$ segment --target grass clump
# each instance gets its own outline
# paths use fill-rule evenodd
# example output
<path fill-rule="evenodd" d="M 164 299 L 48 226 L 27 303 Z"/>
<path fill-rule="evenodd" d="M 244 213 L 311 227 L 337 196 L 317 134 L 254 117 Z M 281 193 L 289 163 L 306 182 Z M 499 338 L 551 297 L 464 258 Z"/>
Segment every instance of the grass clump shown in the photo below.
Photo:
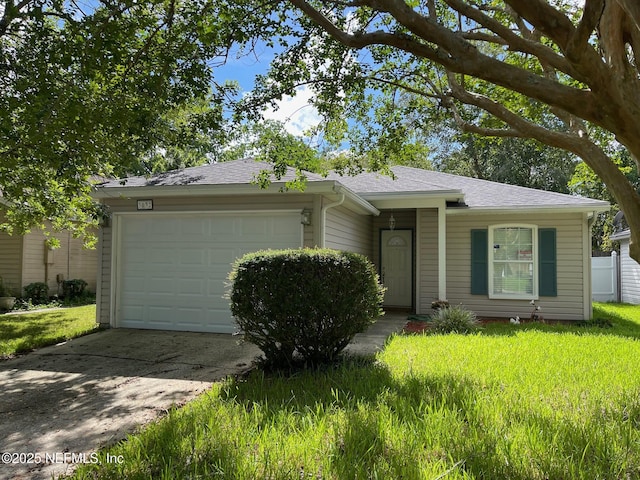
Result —
<path fill-rule="evenodd" d="M 447 306 L 436 311 L 432 316 L 432 331 L 435 333 L 451 333 L 466 334 L 476 332 L 479 328 L 479 323 L 475 313 L 461 306 Z"/>
<path fill-rule="evenodd" d="M 37 348 L 56 343 L 89 333 L 97 328 L 96 319 L 95 305 L 86 306 L 33 313 L 3 315 L 0 319 L 0 356 L 4 357 L 19 353 L 30 351 Z"/>

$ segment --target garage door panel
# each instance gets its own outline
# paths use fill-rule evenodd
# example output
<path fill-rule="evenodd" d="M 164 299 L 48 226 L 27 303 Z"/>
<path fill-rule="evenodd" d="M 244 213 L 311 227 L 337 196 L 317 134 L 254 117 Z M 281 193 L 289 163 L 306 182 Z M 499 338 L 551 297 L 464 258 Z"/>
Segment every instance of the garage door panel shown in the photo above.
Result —
<path fill-rule="evenodd" d="M 195 296 L 200 297 L 204 295 L 205 291 L 203 283 L 201 279 L 189 279 L 183 278 L 178 281 L 178 294 L 181 296 Z"/>
<path fill-rule="evenodd" d="M 123 254 L 128 265 L 133 266 L 137 264 L 146 264 L 146 254 L 145 249 L 139 247 L 138 243 L 132 244 L 131 242 L 123 243 Z"/>
<path fill-rule="evenodd" d="M 239 229 L 241 234 L 250 237 L 257 235 L 263 237 L 271 233 L 269 226 L 270 222 L 266 219 L 256 219 L 252 221 L 245 221 L 239 220 Z"/>
<path fill-rule="evenodd" d="M 178 254 L 179 256 L 179 264 L 189 266 L 189 267 L 196 266 L 196 267 L 204 265 L 208 262 L 209 252 L 205 249 L 203 244 L 202 246 L 198 245 L 196 250 L 195 246 L 187 250 L 179 250 Z"/>
<path fill-rule="evenodd" d="M 219 241 L 234 241 L 239 235 L 237 218 L 229 217 L 220 217 L 209 222 L 208 223 L 208 229 L 210 233 L 210 236 Z"/>
<path fill-rule="evenodd" d="M 154 323 L 159 324 L 170 324 L 175 322 L 176 314 L 174 307 L 169 306 L 155 305 L 149 305 L 148 308 L 148 312 L 150 317 Z"/>
<path fill-rule="evenodd" d="M 174 220 L 170 222 L 157 221 L 157 218 L 153 217 L 146 218 L 146 222 L 149 226 L 147 232 L 157 237 L 161 240 L 164 238 L 172 237 L 177 234 L 179 234 L 184 219 L 178 218 L 174 218 Z"/>
<path fill-rule="evenodd" d="M 120 220 L 121 256 L 119 271 L 116 326 L 122 327 L 231 333 L 236 329 L 229 309 L 229 299 L 225 298 L 229 272 L 236 258 L 246 253 L 267 248 L 298 248 L 301 242 L 301 227 L 298 214 L 239 214 L 187 214 L 122 216 Z"/>
<path fill-rule="evenodd" d="M 148 285 L 147 292 L 152 295 L 172 295 L 174 290 L 173 278 L 161 278 L 155 277 L 151 278 L 147 285 Z"/>
<path fill-rule="evenodd" d="M 140 321 L 143 317 L 144 306 L 140 305 L 132 304 L 132 303 L 122 307 L 122 313 L 124 317 L 133 321 L 137 320 Z"/>
<path fill-rule="evenodd" d="M 181 236 L 186 239 L 190 237 L 201 238 L 211 235 L 210 228 L 210 222 L 204 222 L 200 219 L 196 217 L 187 217 L 179 219 L 179 231 Z"/>

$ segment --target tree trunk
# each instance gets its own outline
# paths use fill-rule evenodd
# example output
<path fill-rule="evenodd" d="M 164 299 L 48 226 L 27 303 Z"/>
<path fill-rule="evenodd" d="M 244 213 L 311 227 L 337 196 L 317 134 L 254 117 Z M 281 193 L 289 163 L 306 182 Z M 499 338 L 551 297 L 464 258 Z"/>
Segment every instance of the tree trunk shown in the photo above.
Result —
<path fill-rule="evenodd" d="M 614 163 L 605 155 L 603 151 L 591 142 L 580 142 L 575 151 L 596 174 L 603 181 L 623 212 L 630 229 L 630 256 L 640 264 L 640 196 L 634 187 Z M 640 156 L 640 137 L 630 145 L 625 145 L 633 156 L 637 151 Z"/>

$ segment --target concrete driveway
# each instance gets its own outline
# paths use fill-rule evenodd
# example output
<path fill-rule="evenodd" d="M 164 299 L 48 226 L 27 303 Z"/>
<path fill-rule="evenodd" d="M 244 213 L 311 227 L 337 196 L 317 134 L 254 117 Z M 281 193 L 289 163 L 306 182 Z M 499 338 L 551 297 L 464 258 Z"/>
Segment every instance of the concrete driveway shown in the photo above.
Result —
<path fill-rule="evenodd" d="M 21 357 L 0 362 L 0 453 L 4 454 L 0 462 L 0 479 L 49 479 L 54 475 L 68 473 L 81 454 L 89 455 L 99 448 L 122 439 L 137 426 L 155 418 L 174 405 L 182 405 L 224 377 L 246 371 L 260 351 L 251 344 L 237 345 L 238 338 L 227 335 L 141 330 L 117 329 L 100 332 L 42 349 Z"/>
<path fill-rule="evenodd" d="M 124 437 L 138 426 L 156 418 L 174 405 L 182 405 L 207 389 L 217 380 L 247 371 L 261 350 L 250 344 L 238 345 L 238 338 L 227 335 L 145 330 L 115 329 L 100 332 L 36 351 L 21 357 L 0 362 L 0 455 L 0 479 L 51 479 L 52 475 L 70 473 L 84 454 L 87 461 L 92 461 L 91 453 Z M 345 351 L 354 354 L 370 354 L 380 350 L 391 333 L 401 330 L 406 322 L 406 314 L 386 314 L 365 332 L 357 335 Z"/>

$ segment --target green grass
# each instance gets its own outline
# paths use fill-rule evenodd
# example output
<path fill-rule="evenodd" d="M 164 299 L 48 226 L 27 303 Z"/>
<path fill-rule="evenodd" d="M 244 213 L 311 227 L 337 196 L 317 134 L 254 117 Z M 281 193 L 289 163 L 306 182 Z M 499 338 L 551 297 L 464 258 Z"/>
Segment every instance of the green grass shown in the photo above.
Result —
<path fill-rule="evenodd" d="M 41 347 L 86 334 L 97 328 L 95 312 L 95 305 L 61 309 L 16 315 L 0 315 L 0 357 L 28 351 Z"/>
<path fill-rule="evenodd" d="M 101 454 L 122 455 L 123 462 L 86 466 L 77 472 L 76 478 L 168 479 L 173 478 L 282 479 L 367 479 L 371 478 L 408 479 L 611 479 L 640 477 L 640 373 L 636 365 L 640 354 L 640 307 L 599 304 L 595 316 L 612 320 L 613 328 L 556 326 L 539 324 L 491 325 L 478 334 L 395 336 L 375 359 L 347 361 L 340 366 L 290 375 L 268 374 L 256 370 L 247 379 L 228 379 L 182 409 L 172 410 L 165 418 Z"/>

